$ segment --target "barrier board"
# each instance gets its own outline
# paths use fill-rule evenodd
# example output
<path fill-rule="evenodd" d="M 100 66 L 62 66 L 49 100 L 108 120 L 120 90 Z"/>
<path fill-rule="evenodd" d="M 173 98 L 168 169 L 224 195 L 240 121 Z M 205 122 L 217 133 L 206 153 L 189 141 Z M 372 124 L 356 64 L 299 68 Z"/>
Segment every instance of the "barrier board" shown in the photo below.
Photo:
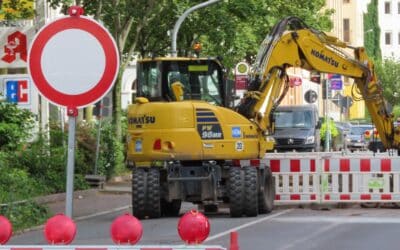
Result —
<path fill-rule="evenodd" d="M 317 153 L 313 154 L 307 153 L 283 153 L 275 154 L 268 154 L 261 160 L 261 164 L 270 167 L 275 178 L 275 188 L 276 192 L 275 201 L 277 205 L 284 203 L 325 203 L 340 202 L 363 203 L 369 202 L 384 203 L 393 203 L 400 202 L 400 157 L 390 155 L 386 153 L 378 154 L 365 154 Z M 248 161 L 242 164 L 248 164 Z"/>

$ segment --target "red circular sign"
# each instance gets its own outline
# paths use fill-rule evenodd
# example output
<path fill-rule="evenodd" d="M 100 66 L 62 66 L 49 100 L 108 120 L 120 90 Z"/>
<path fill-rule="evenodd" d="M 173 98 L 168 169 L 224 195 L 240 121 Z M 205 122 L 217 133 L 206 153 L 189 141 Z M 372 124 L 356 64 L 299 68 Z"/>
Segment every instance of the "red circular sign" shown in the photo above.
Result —
<path fill-rule="evenodd" d="M 118 73 L 119 65 L 119 56 L 117 47 L 112 37 L 104 27 L 92 19 L 80 16 L 73 16 L 60 19 L 50 23 L 43 27 L 36 35 L 29 50 L 28 61 L 28 69 L 33 81 L 40 93 L 52 102 L 58 105 L 69 107 L 84 107 L 96 102 L 104 96 L 112 87 Z"/>

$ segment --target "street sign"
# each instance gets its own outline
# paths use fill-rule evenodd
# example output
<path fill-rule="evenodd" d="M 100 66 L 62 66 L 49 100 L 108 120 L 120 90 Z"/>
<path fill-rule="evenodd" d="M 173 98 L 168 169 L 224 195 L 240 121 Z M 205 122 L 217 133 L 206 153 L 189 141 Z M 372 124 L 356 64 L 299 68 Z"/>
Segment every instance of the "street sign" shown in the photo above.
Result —
<path fill-rule="evenodd" d="M 45 25 L 36 35 L 33 40 L 28 56 L 28 69 L 34 83 L 41 94 L 56 105 L 76 108 L 83 107 L 90 105 L 101 99 L 112 87 L 117 75 L 119 67 L 119 55 L 117 47 L 110 33 L 99 23 L 89 18 L 78 15 L 62 18 Z"/>
<path fill-rule="evenodd" d="M 248 76 L 246 75 L 235 75 L 235 86 L 236 90 L 246 90 L 248 87 Z"/>
<path fill-rule="evenodd" d="M 314 82 L 315 83 L 320 84 L 321 82 L 321 76 L 320 72 L 316 71 L 311 71 L 310 74 L 310 81 Z"/>
<path fill-rule="evenodd" d="M 304 95 L 304 100 L 305 98 L 306 102 L 310 104 L 315 103 L 318 98 L 318 94 L 313 90 L 308 90 Z"/>
<path fill-rule="evenodd" d="M 342 80 L 342 76 L 338 74 L 334 74 L 329 77 L 330 85 L 330 89 L 333 90 L 342 90 L 343 83 Z"/>
<path fill-rule="evenodd" d="M 85 11 L 79 6 L 71 6 L 68 11 L 71 16 L 56 20 L 46 25 L 36 34 L 28 54 L 28 69 L 34 83 L 41 94 L 54 104 L 67 107 L 68 117 L 68 148 L 66 194 L 66 215 L 72 218 L 74 181 L 75 141 L 76 117 L 78 114 L 78 108 L 90 105 L 101 99 L 112 87 L 117 75 L 119 67 L 119 56 L 116 44 L 109 32 L 99 23 L 91 19 L 81 16 Z"/>
<path fill-rule="evenodd" d="M 236 65 L 235 70 L 235 75 L 248 75 L 250 68 L 250 66 L 245 62 L 240 62 Z"/>
<path fill-rule="evenodd" d="M 19 27 L 0 27 L 0 68 L 27 68 L 27 63 L 28 45 L 32 40 L 35 34 L 35 28 L 31 25 L 27 25 Z"/>
<path fill-rule="evenodd" d="M 300 86 L 302 83 L 302 78 L 297 76 L 289 76 L 289 86 L 291 87 Z"/>

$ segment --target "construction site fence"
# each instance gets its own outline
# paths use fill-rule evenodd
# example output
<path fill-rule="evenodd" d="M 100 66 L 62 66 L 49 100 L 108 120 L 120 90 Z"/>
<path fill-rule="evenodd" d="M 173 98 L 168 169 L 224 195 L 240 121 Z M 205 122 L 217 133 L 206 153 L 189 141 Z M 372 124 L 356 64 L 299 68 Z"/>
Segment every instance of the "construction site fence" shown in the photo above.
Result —
<path fill-rule="evenodd" d="M 275 189 L 276 193 L 275 200 L 275 205 L 293 203 L 341 203 L 345 202 L 354 203 L 395 203 L 400 202 L 400 157 L 396 155 L 388 153 L 375 153 L 369 152 L 349 153 L 333 152 L 321 153 L 317 152 L 313 153 L 270 153 L 266 154 L 261 163 L 271 168 L 275 181 Z"/>

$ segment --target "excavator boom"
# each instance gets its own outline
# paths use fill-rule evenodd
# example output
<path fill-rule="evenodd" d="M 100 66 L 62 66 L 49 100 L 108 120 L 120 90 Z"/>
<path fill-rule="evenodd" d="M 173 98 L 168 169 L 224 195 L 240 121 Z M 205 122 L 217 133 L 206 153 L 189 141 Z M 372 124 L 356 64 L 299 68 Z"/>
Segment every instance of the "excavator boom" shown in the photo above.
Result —
<path fill-rule="evenodd" d="M 251 78 L 250 87 L 242 102 L 237 108 L 238 112 L 255 122 L 262 131 L 267 134 L 272 132 L 273 126 L 271 115 L 286 93 L 288 88 L 288 77 L 285 70 L 289 67 L 295 67 L 327 73 L 333 73 L 353 78 L 359 95 L 364 99 L 366 106 L 379 133 L 382 137 L 382 141 L 386 148 L 398 148 L 400 140 L 395 138 L 392 115 L 388 111 L 382 93 L 382 89 L 375 74 L 373 64 L 366 54 L 364 47 L 352 47 L 334 37 L 309 27 L 300 19 L 296 17 L 288 17 L 278 23 L 264 41 L 259 51 Z"/>

